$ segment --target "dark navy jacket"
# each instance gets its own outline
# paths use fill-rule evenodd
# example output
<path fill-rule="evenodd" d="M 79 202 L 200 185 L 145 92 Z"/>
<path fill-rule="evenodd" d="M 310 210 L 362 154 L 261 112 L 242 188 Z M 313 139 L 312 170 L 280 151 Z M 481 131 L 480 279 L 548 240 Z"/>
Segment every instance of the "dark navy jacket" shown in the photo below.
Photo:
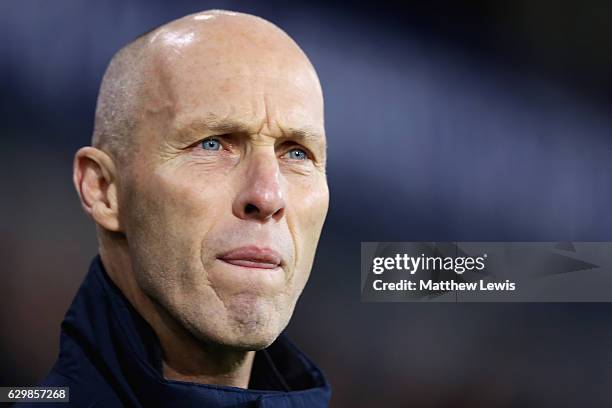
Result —
<path fill-rule="evenodd" d="M 265 350 L 256 353 L 249 389 L 191 383 L 165 379 L 162 374 L 162 362 L 159 342 L 151 328 L 135 310 L 107 275 L 99 257 L 96 257 L 61 326 L 60 352 L 58 360 L 47 377 L 40 385 L 70 387 L 70 405 L 80 407 L 158 407 L 297 407 L 306 408 L 327 407 L 330 395 L 330 386 L 319 369 L 283 335 Z"/>

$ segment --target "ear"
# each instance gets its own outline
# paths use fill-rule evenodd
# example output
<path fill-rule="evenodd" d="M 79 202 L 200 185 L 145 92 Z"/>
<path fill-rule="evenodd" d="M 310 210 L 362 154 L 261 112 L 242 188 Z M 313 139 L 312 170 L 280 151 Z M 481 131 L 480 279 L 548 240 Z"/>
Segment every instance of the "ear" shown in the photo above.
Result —
<path fill-rule="evenodd" d="M 76 152 L 73 167 L 73 181 L 81 202 L 82 206 L 86 213 L 90 215 L 98 225 L 107 230 L 117 232 L 121 231 L 118 209 L 117 194 L 116 171 L 114 162 L 108 154 L 94 147 L 83 147 Z"/>

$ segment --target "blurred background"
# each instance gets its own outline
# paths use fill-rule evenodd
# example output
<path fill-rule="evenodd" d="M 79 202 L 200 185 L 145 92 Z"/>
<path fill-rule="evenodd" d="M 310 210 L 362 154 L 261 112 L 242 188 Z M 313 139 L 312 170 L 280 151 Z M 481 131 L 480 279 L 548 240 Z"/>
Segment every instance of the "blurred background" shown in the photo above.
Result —
<path fill-rule="evenodd" d="M 122 45 L 145 31 L 186 14 L 210 8 L 229 9 L 257 14 L 279 25 L 300 44 L 317 68 L 325 94 L 329 158 L 330 209 L 313 273 L 288 330 L 296 342 L 324 369 L 333 386 L 332 407 L 507 407 L 612 406 L 612 304 L 371 304 L 360 302 L 360 241 L 612 241 L 612 4 L 607 1 L 456 1 L 339 3 L 327 1 L 241 1 L 4 0 L 0 5 L 0 121 L 1 148 L 0 385 L 33 385 L 44 376 L 57 356 L 59 324 L 96 251 L 94 227 L 82 212 L 71 183 L 72 157 L 77 148 L 90 142 L 98 86 L 109 59 Z"/>

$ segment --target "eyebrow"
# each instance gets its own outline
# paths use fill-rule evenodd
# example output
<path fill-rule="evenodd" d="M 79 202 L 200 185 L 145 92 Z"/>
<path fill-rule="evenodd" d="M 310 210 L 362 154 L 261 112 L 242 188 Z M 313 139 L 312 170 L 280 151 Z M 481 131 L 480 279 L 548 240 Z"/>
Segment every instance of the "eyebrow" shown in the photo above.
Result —
<path fill-rule="evenodd" d="M 289 135 L 293 138 L 306 141 L 310 141 L 316 143 L 321 143 L 319 142 L 325 143 L 325 136 L 319 132 L 308 127 L 304 128 L 296 128 L 288 127 L 284 133 Z"/>
<path fill-rule="evenodd" d="M 177 127 L 178 133 L 190 133 L 196 131 L 207 130 L 211 132 L 211 136 L 217 134 L 244 133 L 253 133 L 252 127 L 243 122 L 230 119 L 220 118 L 214 115 L 209 115 L 202 119 L 198 119 L 188 122 Z M 324 134 L 310 127 L 306 126 L 301 128 L 289 127 L 281 129 L 282 135 L 281 139 L 294 139 L 317 144 L 322 143 L 325 147 L 325 138 Z"/>

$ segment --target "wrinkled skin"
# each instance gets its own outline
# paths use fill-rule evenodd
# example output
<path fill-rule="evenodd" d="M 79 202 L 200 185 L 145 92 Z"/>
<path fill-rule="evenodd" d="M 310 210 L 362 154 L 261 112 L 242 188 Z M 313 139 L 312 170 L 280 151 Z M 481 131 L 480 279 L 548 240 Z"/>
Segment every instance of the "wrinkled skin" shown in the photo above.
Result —
<path fill-rule="evenodd" d="M 286 326 L 308 278 L 328 206 L 329 197 L 325 171 L 326 142 L 324 133 L 322 93 L 315 71 L 298 46 L 279 29 L 261 19 L 241 14 L 210 12 L 185 17 L 154 31 L 147 36 L 145 73 L 146 85 L 139 101 L 139 122 L 132 140 L 133 151 L 127 164 L 103 157 L 96 159 L 102 167 L 108 162 L 108 178 L 102 208 L 88 197 L 87 182 L 94 178 L 81 161 L 103 154 L 85 147 L 75 161 L 75 179 L 85 207 L 101 229 L 101 255 L 110 275 L 159 335 L 168 361 L 176 360 L 175 370 L 196 374 L 198 366 L 181 367 L 180 350 L 185 344 L 243 352 L 269 346 Z M 241 247 L 268 248 L 280 255 L 280 266 L 265 268 L 235 265 L 221 259 L 225 251 Z M 198 359 L 185 350 L 185 359 Z"/>

